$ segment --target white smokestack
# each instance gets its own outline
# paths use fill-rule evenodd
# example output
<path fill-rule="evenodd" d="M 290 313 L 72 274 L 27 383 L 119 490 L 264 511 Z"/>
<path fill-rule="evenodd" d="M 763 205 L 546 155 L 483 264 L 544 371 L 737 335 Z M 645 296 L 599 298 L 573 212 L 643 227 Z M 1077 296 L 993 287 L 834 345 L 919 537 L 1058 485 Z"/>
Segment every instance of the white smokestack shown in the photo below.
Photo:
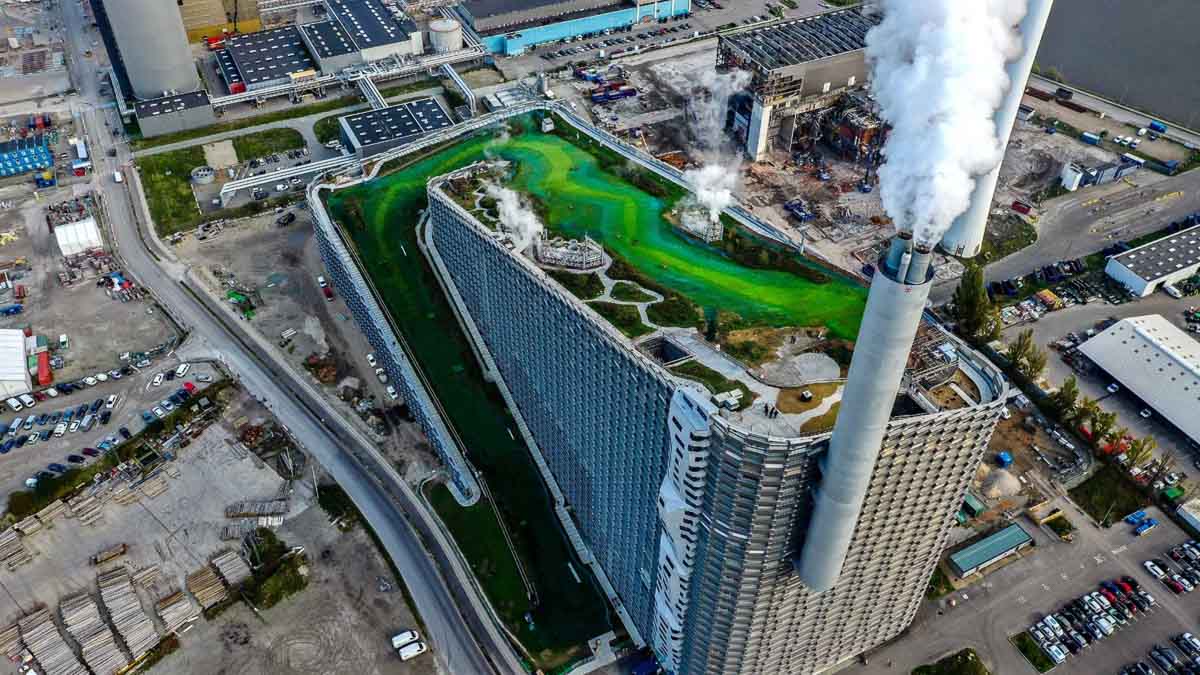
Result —
<path fill-rule="evenodd" d="M 516 252 L 523 252 L 545 228 L 538 217 L 531 208 L 527 206 L 517 192 L 494 183 L 486 183 L 485 188 L 486 194 L 496 200 L 500 223 L 516 239 Z"/>
<path fill-rule="evenodd" d="M 872 71 L 871 89 L 892 129 L 883 151 L 886 162 L 879 170 L 881 195 L 886 211 L 902 230 L 912 231 L 917 244 L 936 245 L 957 217 L 968 208 L 977 177 L 986 174 L 1001 162 L 1003 151 L 993 118 L 1011 82 L 1004 66 L 1020 54 L 1021 41 L 1015 27 L 1026 13 L 1026 0 L 876 0 L 883 21 L 868 33 L 866 54 Z"/>

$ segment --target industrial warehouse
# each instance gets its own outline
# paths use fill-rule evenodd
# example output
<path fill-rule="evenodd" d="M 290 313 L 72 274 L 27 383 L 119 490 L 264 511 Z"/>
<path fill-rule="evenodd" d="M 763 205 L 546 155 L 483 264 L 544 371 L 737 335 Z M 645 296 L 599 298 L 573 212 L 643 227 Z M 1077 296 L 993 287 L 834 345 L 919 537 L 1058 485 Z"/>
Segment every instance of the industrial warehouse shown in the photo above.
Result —
<path fill-rule="evenodd" d="M 1136 296 L 1145 298 L 1161 288 L 1169 291 L 1174 288 L 1171 284 L 1190 279 L 1200 271 L 1200 226 L 1194 226 L 1141 246 L 1110 257 L 1106 263 L 1105 272 Z"/>
<path fill-rule="evenodd" d="M 491 53 L 509 56 L 519 55 L 538 45 L 573 39 L 583 36 L 628 29 L 635 25 L 686 16 L 691 13 L 691 0 L 466 0 L 458 6 L 458 12 L 468 26 L 481 36 L 483 43 Z"/>
<path fill-rule="evenodd" d="M 393 106 L 343 116 L 339 120 L 342 143 L 353 154 L 361 159 L 407 144 L 428 133 L 451 126 L 450 117 L 434 99 L 422 99 Z"/>

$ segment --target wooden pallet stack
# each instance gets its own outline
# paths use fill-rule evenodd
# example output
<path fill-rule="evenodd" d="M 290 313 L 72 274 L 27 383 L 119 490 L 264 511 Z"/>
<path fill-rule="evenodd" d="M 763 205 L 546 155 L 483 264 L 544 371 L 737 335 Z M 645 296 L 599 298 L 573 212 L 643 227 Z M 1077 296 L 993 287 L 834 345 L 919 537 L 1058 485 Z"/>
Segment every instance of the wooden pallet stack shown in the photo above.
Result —
<path fill-rule="evenodd" d="M 140 493 L 130 487 L 128 483 L 122 483 L 111 490 L 111 498 L 113 502 L 125 506 L 132 504 L 140 500 Z"/>
<path fill-rule="evenodd" d="M 244 517 L 257 517 L 287 514 L 288 506 L 288 499 L 275 499 L 277 500 L 254 501 L 245 501 L 234 503 L 226 508 L 225 513 L 227 518 Z"/>
<path fill-rule="evenodd" d="M 231 551 L 225 551 L 214 557 L 211 562 L 229 587 L 236 587 L 251 576 L 251 571 L 244 559 L 238 553 Z"/>
<path fill-rule="evenodd" d="M 90 594 L 83 592 L 63 599 L 60 605 L 60 612 L 67 631 L 81 647 L 83 659 L 94 675 L 109 675 L 123 669 L 128 663 L 126 656 L 122 653 L 111 630 L 101 617 L 96 603 Z"/>
<path fill-rule="evenodd" d="M 71 515 L 79 520 L 82 525 L 91 525 L 103 519 L 103 502 L 95 496 L 87 495 L 80 495 L 69 500 L 69 504 Z"/>
<path fill-rule="evenodd" d="M 116 569 L 99 574 L 97 578 L 102 601 L 108 613 L 110 621 L 123 641 L 133 659 L 138 659 L 158 642 L 159 638 L 150 619 L 143 609 L 135 591 L 129 574 L 123 569 Z"/>
<path fill-rule="evenodd" d="M 8 569 L 12 571 L 32 560 L 32 556 L 24 546 L 17 531 L 12 527 L 0 533 L 0 561 L 4 562 Z"/>
<path fill-rule="evenodd" d="M 41 672 L 47 675 L 85 675 L 86 670 L 62 637 L 53 621 L 48 609 L 43 608 L 19 620 L 18 624 L 22 640 L 41 668 Z"/>
<path fill-rule="evenodd" d="M 148 587 L 156 582 L 160 575 L 161 571 L 159 566 L 156 564 L 144 568 L 135 572 L 132 576 L 134 584 L 143 587 Z"/>
<path fill-rule="evenodd" d="M 67 508 L 62 500 L 55 500 L 36 514 L 36 518 L 41 522 L 44 527 L 48 528 L 53 526 L 53 521 L 59 519 L 67 514 Z"/>
<path fill-rule="evenodd" d="M 40 531 L 43 527 L 42 523 L 34 516 L 30 516 L 12 525 L 14 529 L 23 536 L 28 536 Z"/>
<path fill-rule="evenodd" d="M 168 487 L 167 479 L 162 474 L 158 474 L 142 483 L 139 490 L 149 498 L 154 498 L 166 491 Z"/>
<path fill-rule="evenodd" d="M 186 582 L 186 587 L 204 610 L 228 598 L 225 586 L 210 566 L 206 565 L 198 570 L 187 575 Z"/>
<path fill-rule="evenodd" d="M 168 633 L 175 632 L 187 624 L 199 618 L 200 612 L 192 603 L 186 594 L 181 591 L 175 591 L 160 599 L 155 606 L 156 611 L 166 627 Z"/>
<path fill-rule="evenodd" d="M 19 628 L 17 624 L 13 624 L 0 630 L 0 655 L 7 659 L 11 663 L 16 663 L 20 661 L 25 650 L 24 645 L 21 640 Z"/>
<path fill-rule="evenodd" d="M 267 528 L 274 529 L 283 524 L 283 516 L 264 516 L 257 518 L 244 518 L 236 520 L 222 527 L 221 538 L 227 541 L 237 541 L 260 528 Z"/>

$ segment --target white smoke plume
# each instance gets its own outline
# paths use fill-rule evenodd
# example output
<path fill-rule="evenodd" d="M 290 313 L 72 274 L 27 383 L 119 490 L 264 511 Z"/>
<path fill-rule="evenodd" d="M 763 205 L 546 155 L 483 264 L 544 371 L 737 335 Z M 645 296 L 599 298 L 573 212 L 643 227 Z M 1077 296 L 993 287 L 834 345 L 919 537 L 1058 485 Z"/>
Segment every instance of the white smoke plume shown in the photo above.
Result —
<path fill-rule="evenodd" d="M 697 84 L 700 93 L 692 96 L 692 110 L 693 114 L 692 133 L 700 149 L 707 157 L 715 154 L 719 156 L 734 154 L 724 130 L 728 112 L 730 98 L 737 92 L 745 89 L 751 80 L 751 72 L 736 70 L 720 74 L 714 69 L 706 69 L 700 72 Z"/>
<path fill-rule="evenodd" d="M 881 195 L 886 212 L 902 229 L 912 231 L 917 242 L 932 245 L 940 241 L 955 219 L 968 208 L 976 177 L 989 172 L 1003 157 L 993 117 L 1010 83 L 1004 67 L 1020 53 L 1020 38 L 1015 29 L 1027 10 L 1026 0 L 876 0 L 883 21 L 868 33 L 866 54 L 871 68 L 871 89 L 892 131 L 884 148 L 885 163 L 879 170 Z"/>
<path fill-rule="evenodd" d="M 709 222 L 714 222 L 719 218 L 722 211 L 734 202 L 734 193 L 737 187 L 739 174 L 736 167 L 731 168 L 717 164 L 708 164 L 700 168 L 684 171 L 684 179 L 689 183 L 696 201 L 707 210 Z"/>
<path fill-rule="evenodd" d="M 505 230 L 512 234 L 516 242 L 516 252 L 523 252 L 544 229 L 544 225 L 533 211 L 523 200 L 520 194 L 508 188 L 490 182 L 485 185 L 486 194 L 496 200 L 499 219 Z"/>

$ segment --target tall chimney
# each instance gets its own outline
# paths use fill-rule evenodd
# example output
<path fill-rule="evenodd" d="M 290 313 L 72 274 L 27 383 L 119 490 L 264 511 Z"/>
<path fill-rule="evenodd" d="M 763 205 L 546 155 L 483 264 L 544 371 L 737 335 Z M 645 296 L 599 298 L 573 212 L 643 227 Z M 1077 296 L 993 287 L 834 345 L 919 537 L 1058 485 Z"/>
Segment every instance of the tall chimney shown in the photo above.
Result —
<path fill-rule="evenodd" d="M 798 571 L 806 586 L 818 592 L 828 590 L 836 583 L 851 541 L 901 382 L 911 348 L 932 284 L 931 248 L 913 244 L 912 234 L 902 232 L 894 238 L 871 283 L 864 317 L 855 347 L 839 412 L 822 466 L 822 477 L 810 526 L 798 566 Z"/>
<path fill-rule="evenodd" d="M 1019 27 L 1022 38 L 1022 54 L 1008 65 L 1007 70 L 1011 84 L 1007 95 L 995 115 L 997 135 L 1003 149 L 1007 147 L 1029 76 L 1054 0 L 1029 0 L 1027 12 Z M 973 257 L 978 254 L 984 239 L 985 228 L 1000 170 L 998 164 L 992 171 L 978 178 L 967 210 L 957 218 L 942 239 L 941 246 L 944 251 L 962 257 Z"/>

